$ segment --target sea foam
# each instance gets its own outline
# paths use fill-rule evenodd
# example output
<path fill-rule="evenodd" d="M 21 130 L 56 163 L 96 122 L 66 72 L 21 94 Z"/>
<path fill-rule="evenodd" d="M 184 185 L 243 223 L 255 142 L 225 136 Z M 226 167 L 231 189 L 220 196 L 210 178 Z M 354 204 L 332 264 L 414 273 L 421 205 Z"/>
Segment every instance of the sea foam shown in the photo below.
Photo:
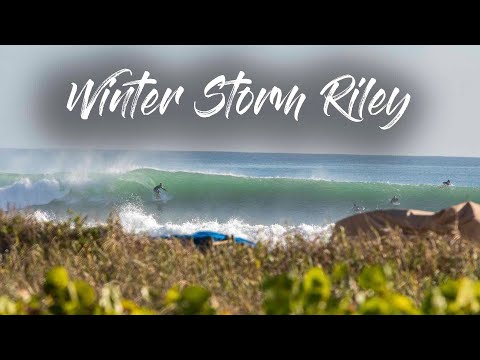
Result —
<path fill-rule="evenodd" d="M 146 233 L 151 236 L 157 236 L 179 234 L 191 234 L 198 231 L 212 231 L 249 239 L 253 241 L 281 241 L 287 234 L 298 234 L 307 240 L 313 240 L 319 238 L 327 238 L 331 231 L 333 224 L 323 225 L 325 226 L 307 224 L 293 225 L 284 225 L 278 224 L 264 225 L 260 224 L 256 225 L 249 224 L 239 219 L 233 218 L 225 222 L 219 222 L 215 220 L 206 220 L 196 219 L 180 223 L 160 223 L 152 215 L 147 213 L 140 207 L 132 204 L 128 204 L 120 209 L 119 214 L 120 220 L 122 225 L 126 231 L 136 233 Z"/>

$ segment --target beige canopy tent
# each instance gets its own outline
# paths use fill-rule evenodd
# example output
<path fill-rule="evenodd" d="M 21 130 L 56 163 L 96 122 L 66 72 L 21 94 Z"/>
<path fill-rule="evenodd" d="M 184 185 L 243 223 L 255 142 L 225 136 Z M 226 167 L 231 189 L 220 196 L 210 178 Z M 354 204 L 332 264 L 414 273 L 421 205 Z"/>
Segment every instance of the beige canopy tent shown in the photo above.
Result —
<path fill-rule="evenodd" d="M 465 202 L 442 210 L 435 213 L 426 211 L 407 209 L 403 210 L 399 209 L 379 210 L 357 214 L 341 220 L 336 223 L 333 232 L 334 236 L 343 230 L 348 237 L 356 236 L 364 234 L 370 235 L 377 233 L 384 236 L 390 228 L 400 228 L 404 234 L 412 234 L 430 231 L 440 234 L 448 234 L 458 229 L 463 237 L 471 240 L 480 242 L 480 204 L 472 202 Z"/>

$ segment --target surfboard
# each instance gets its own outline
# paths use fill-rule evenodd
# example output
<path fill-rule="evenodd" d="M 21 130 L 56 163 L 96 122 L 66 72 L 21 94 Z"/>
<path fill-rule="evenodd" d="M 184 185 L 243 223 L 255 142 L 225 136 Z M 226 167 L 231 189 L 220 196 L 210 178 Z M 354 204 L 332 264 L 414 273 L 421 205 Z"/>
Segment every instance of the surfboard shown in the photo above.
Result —
<path fill-rule="evenodd" d="M 173 198 L 173 196 L 169 194 L 161 193 L 159 196 L 155 195 L 152 196 L 152 202 L 157 203 L 166 203 Z"/>
<path fill-rule="evenodd" d="M 198 246 L 206 245 L 209 241 L 213 246 L 227 243 L 232 242 L 249 246 L 255 246 L 255 243 L 249 240 L 239 237 L 231 236 L 224 234 L 216 232 L 210 231 L 199 231 L 190 235 L 180 234 L 165 235 L 161 237 L 166 239 L 173 238 L 183 240 L 193 240 L 194 244 Z"/>

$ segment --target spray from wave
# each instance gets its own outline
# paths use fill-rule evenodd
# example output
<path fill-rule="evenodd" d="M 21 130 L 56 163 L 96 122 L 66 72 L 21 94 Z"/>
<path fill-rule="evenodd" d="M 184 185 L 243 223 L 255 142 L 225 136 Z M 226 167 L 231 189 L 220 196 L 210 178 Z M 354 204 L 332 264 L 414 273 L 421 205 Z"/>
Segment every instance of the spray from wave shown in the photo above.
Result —
<path fill-rule="evenodd" d="M 121 225 L 125 231 L 137 234 L 143 233 L 155 238 L 166 235 L 185 234 L 190 234 L 200 231 L 212 231 L 244 238 L 248 239 L 255 242 L 262 241 L 271 241 L 276 242 L 284 240 L 286 235 L 301 235 L 305 240 L 327 239 L 330 235 L 334 224 L 333 223 L 322 226 L 309 224 L 289 225 L 274 224 L 270 225 L 251 225 L 242 220 L 233 218 L 225 222 L 220 222 L 216 220 L 204 220 L 196 219 L 180 223 L 166 222 L 168 223 L 162 223 L 156 220 L 152 214 L 148 214 L 144 209 L 134 204 L 126 204 L 120 209 L 118 213 Z M 27 216 L 37 221 L 44 222 L 65 220 L 66 217 L 62 218 L 56 217 L 53 213 L 40 210 L 37 210 Z M 94 226 L 100 223 L 91 221 L 86 224 L 88 226 Z"/>
<path fill-rule="evenodd" d="M 34 205 L 44 205 L 64 197 L 66 193 L 62 190 L 60 182 L 55 179 L 42 179 L 37 181 L 33 181 L 28 178 L 22 178 L 11 185 L 2 187 L 0 189 L 0 208 L 3 210 L 7 210 L 11 208 L 20 209 Z"/>
<path fill-rule="evenodd" d="M 122 225 L 126 231 L 137 233 L 147 233 L 151 236 L 156 236 L 180 234 L 191 234 L 198 231 L 207 230 L 250 239 L 257 241 L 267 240 L 274 241 L 279 241 L 287 235 L 292 233 L 301 235 L 304 239 L 311 240 L 316 239 L 320 237 L 325 238 L 329 235 L 333 224 L 323 226 L 302 224 L 289 226 L 277 224 L 269 225 L 252 225 L 238 219 L 231 219 L 226 222 L 219 222 L 215 220 L 205 221 L 197 219 L 179 224 L 168 222 L 163 224 L 159 223 L 151 214 L 147 214 L 143 209 L 133 204 L 128 204 L 122 208 L 119 214 L 120 220 Z"/>

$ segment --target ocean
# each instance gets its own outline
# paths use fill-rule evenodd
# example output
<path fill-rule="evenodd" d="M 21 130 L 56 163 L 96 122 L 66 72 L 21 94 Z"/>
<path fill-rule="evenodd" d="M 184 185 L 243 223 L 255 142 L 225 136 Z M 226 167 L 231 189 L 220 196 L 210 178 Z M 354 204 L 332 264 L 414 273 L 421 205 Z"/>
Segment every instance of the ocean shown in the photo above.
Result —
<path fill-rule="evenodd" d="M 135 232 L 147 232 L 152 235 L 187 234 L 201 230 L 210 230 L 245 237 L 255 241 L 265 238 L 279 239 L 288 231 L 298 232 L 309 238 L 316 237 L 327 231 L 335 221 L 354 213 L 353 203 L 368 210 L 392 208 L 390 200 L 394 195 L 400 199 L 396 208 L 412 208 L 435 211 L 468 200 L 480 202 L 480 158 L 332 155 L 204 152 L 121 151 L 105 150 L 86 151 L 74 150 L 20 150 L 2 149 L 0 153 L 0 208 L 6 210 L 12 208 L 31 214 L 42 220 L 62 220 L 69 216 L 68 209 L 87 217 L 89 223 L 104 222 L 112 211 L 118 213 L 125 230 Z M 168 191 L 161 194 L 160 200 L 155 199 L 152 188 L 161 182 Z M 449 178 L 454 186 L 444 188 L 441 184 Z"/>

